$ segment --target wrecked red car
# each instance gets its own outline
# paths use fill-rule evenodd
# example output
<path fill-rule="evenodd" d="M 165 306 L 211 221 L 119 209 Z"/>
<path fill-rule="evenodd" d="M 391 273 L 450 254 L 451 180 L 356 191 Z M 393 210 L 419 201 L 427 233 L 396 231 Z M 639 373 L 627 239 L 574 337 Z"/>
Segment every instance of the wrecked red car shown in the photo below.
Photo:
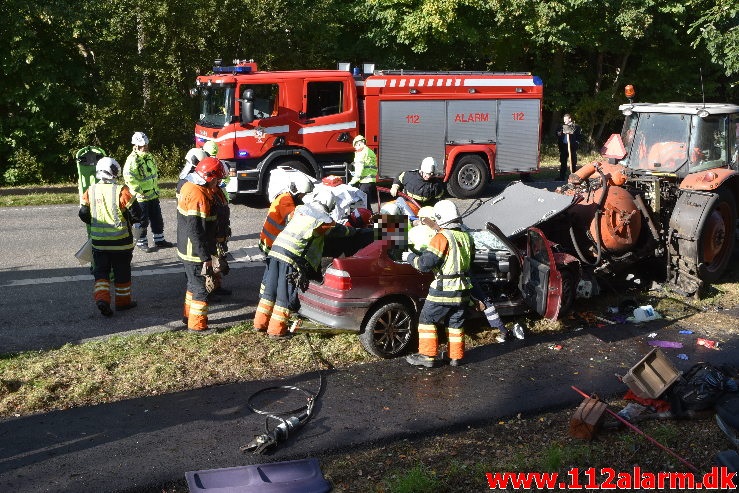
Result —
<path fill-rule="evenodd" d="M 433 275 L 420 273 L 409 265 L 400 261 L 400 250 L 391 240 L 378 239 L 351 256 L 333 259 L 324 270 L 322 282 L 311 282 L 309 288 L 300 295 L 301 307 L 298 315 L 311 321 L 320 328 L 358 332 L 363 348 L 373 355 L 384 358 L 397 357 L 412 348 L 417 330 L 417 317 Z M 556 245 L 550 242 L 541 230 L 531 227 L 506 235 L 495 224 L 487 223 L 484 229 L 472 231 L 476 250 L 471 273 L 473 282 L 494 299 L 497 310 L 503 316 L 518 314 L 533 310 L 545 317 L 555 319 L 569 308 L 574 301 L 576 287 L 579 281 L 580 263 L 573 256 L 557 251 Z M 485 217 L 487 213 L 482 206 L 473 216 Z"/>

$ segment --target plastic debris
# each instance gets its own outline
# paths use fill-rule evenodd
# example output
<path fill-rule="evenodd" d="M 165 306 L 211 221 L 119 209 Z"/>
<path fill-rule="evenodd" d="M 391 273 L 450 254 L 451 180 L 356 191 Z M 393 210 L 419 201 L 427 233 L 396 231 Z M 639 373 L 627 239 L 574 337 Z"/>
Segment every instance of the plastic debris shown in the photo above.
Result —
<path fill-rule="evenodd" d="M 619 312 L 619 308 L 616 306 L 611 306 L 613 307 L 608 307 L 607 312 L 607 313 L 612 314 L 618 314 Z"/>
<path fill-rule="evenodd" d="M 523 327 L 518 323 L 515 323 L 512 330 L 513 334 L 516 338 L 520 340 L 524 339 L 525 335 Z"/>
<path fill-rule="evenodd" d="M 680 330 L 679 333 L 682 334 L 693 334 L 693 331 L 689 330 Z"/>
<path fill-rule="evenodd" d="M 562 348 L 562 346 L 557 344 L 558 345 L 551 345 L 550 344 L 549 349 L 554 350 L 561 350 Z"/>
<path fill-rule="evenodd" d="M 681 353 L 677 355 L 677 359 L 678 358 L 682 360 L 688 360 L 689 358 L 687 354 Z"/>
<path fill-rule="evenodd" d="M 718 350 L 719 348 L 719 343 L 715 341 L 702 338 L 698 338 L 696 342 L 697 344 L 698 345 L 703 346 L 710 349 L 714 349 Z"/>
<path fill-rule="evenodd" d="M 651 338 L 655 338 L 657 335 L 657 333 L 655 332 L 653 332 L 647 335 L 649 336 L 647 337 Z"/>
<path fill-rule="evenodd" d="M 644 305 L 637 308 L 633 310 L 633 317 L 636 322 L 642 322 L 654 320 L 663 318 L 651 305 Z"/>
<path fill-rule="evenodd" d="M 681 348 L 684 346 L 681 342 L 661 340 L 655 340 L 651 341 L 647 341 L 650 346 L 665 348 Z"/>
<path fill-rule="evenodd" d="M 644 413 L 647 407 L 638 403 L 632 402 L 628 404 L 622 410 L 617 413 L 620 416 L 630 422 L 634 421 L 637 418 L 643 413 Z"/>

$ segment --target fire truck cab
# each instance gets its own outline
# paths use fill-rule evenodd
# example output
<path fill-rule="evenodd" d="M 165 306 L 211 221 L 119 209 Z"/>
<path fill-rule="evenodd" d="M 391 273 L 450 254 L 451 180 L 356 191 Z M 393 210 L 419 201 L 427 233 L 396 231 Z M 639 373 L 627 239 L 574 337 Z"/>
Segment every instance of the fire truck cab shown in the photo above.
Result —
<path fill-rule="evenodd" d="M 342 70 L 258 71 L 256 63 L 236 60 L 233 66 L 215 66 L 212 74 L 198 77 L 193 94 L 199 95 L 199 118 L 195 127 L 196 146 L 213 139 L 219 146 L 218 158 L 230 165 L 231 178 L 226 189 L 232 194 L 266 194 L 271 169 L 288 166 L 319 178 L 329 175 L 347 176 L 354 154 L 352 138 L 362 133 L 378 157 L 380 179 L 391 179 L 403 171 L 417 168 L 423 158 L 433 156 L 443 169 L 438 169 L 452 195 L 463 198 L 477 197 L 498 173 L 525 173 L 538 171 L 543 87 L 540 78 L 527 73 L 371 71 L 367 74 Z"/>

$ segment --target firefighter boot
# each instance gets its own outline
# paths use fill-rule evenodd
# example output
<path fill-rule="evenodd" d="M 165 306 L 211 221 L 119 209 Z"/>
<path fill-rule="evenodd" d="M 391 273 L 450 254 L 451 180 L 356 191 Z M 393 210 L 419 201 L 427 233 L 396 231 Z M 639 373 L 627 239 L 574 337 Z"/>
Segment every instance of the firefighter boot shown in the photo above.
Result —
<path fill-rule="evenodd" d="M 429 356 L 418 353 L 414 353 L 406 357 L 406 361 L 410 364 L 416 366 L 421 366 L 431 368 L 435 366 L 436 360 L 434 357 Z"/>
<path fill-rule="evenodd" d="M 103 316 L 110 317 L 113 315 L 113 311 L 110 306 L 110 303 L 107 302 L 103 300 L 97 300 L 96 303 L 97 308 L 99 309 Z"/>

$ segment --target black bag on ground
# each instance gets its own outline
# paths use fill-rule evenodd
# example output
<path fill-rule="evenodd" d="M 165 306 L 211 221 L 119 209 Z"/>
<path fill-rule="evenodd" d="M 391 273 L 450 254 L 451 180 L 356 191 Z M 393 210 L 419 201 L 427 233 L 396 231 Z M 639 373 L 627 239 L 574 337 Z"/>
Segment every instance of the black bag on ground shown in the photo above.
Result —
<path fill-rule="evenodd" d="M 690 411 L 702 411 L 711 409 L 726 392 L 737 392 L 737 382 L 725 371 L 708 363 L 699 363 L 692 366 L 672 388 L 669 393 L 672 413 L 678 417 L 688 415 Z"/>

